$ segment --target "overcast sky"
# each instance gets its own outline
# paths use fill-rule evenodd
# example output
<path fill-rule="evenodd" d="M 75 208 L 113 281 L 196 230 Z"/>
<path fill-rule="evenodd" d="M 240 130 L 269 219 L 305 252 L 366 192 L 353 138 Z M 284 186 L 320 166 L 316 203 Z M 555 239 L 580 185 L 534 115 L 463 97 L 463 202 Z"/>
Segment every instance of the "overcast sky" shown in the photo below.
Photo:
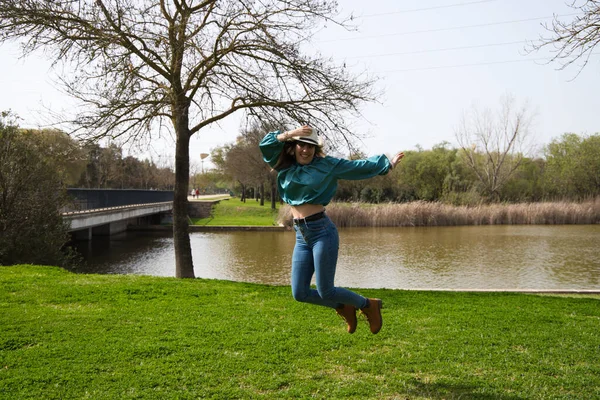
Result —
<path fill-rule="evenodd" d="M 380 104 L 367 104 L 363 109 L 365 119 L 352 127 L 359 133 L 370 135 L 364 142 L 364 150 L 368 155 L 416 149 L 418 145 L 426 149 L 445 141 L 455 144 L 454 134 L 463 114 L 474 106 L 499 110 L 502 95 L 511 94 L 519 105 L 526 102 L 535 117 L 531 130 L 539 147 L 566 133 L 592 134 L 600 131 L 600 48 L 582 72 L 575 66 L 561 71 L 558 64 L 547 64 L 548 53 L 525 54 L 526 42 L 547 34 L 541 23 L 551 23 L 553 14 L 565 16 L 560 19 L 572 20 L 574 11 L 561 0 L 417 0 L 409 1 L 387 0 L 372 1 L 356 0 L 339 0 L 342 14 L 352 14 L 359 31 L 350 32 L 329 26 L 319 32 L 313 44 L 323 55 L 332 57 L 355 71 L 365 71 L 379 78 L 378 86 L 384 93 Z M 0 110 L 12 110 L 22 118 L 21 125 L 31 127 L 42 125 L 48 119 L 45 108 L 58 109 L 72 106 L 73 102 L 60 93 L 54 82 L 56 73 L 42 54 L 20 59 L 17 45 L 0 45 Z M 201 132 L 191 139 L 191 159 L 199 162 L 199 154 L 234 140 L 239 130 L 239 118 L 235 116 L 229 120 Z M 138 156 L 171 157 L 175 151 L 173 141 L 167 141 L 154 144 L 147 152 Z"/>

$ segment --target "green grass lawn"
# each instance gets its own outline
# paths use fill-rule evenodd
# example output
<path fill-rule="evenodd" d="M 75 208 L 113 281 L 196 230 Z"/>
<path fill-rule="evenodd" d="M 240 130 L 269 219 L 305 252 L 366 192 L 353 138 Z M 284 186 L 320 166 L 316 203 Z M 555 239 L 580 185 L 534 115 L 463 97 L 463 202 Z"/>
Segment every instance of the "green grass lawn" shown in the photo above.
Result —
<path fill-rule="evenodd" d="M 272 210 L 269 202 L 265 202 L 265 206 L 261 206 L 260 203 L 253 199 L 249 199 L 244 203 L 237 198 L 221 201 L 213 207 L 213 214 L 208 218 L 192 218 L 192 225 L 223 226 L 271 226 L 276 225 L 276 221 L 278 210 Z"/>
<path fill-rule="evenodd" d="M 53 267 L 14 266 L 0 268 L 0 399 L 12 399 L 346 399 L 600 399 L 600 299 L 500 293 L 467 293 L 379 290 L 357 290 L 364 295 L 384 299 L 384 327 L 378 335 L 371 335 L 364 320 L 354 335 L 346 334 L 344 323 L 330 310 L 293 301 L 289 288 L 199 279 L 190 280 L 128 275 L 78 275 Z"/>

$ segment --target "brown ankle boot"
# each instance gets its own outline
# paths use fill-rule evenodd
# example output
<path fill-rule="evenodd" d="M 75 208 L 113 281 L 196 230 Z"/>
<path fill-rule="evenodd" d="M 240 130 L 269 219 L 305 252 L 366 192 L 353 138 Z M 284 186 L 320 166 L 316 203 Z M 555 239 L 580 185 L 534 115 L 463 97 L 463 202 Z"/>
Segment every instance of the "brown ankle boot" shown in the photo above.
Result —
<path fill-rule="evenodd" d="M 361 313 L 366 316 L 370 326 L 370 330 L 373 334 L 377 334 L 380 330 L 382 326 L 382 317 L 381 312 L 382 304 L 382 300 L 378 299 L 369 299 L 369 307 L 363 308 L 361 309 Z"/>
<path fill-rule="evenodd" d="M 357 325 L 357 321 L 356 314 L 357 308 L 351 305 L 346 304 L 341 307 L 336 308 L 336 313 L 344 319 L 347 324 L 347 331 L 351 334 L 355 332 Z"/>

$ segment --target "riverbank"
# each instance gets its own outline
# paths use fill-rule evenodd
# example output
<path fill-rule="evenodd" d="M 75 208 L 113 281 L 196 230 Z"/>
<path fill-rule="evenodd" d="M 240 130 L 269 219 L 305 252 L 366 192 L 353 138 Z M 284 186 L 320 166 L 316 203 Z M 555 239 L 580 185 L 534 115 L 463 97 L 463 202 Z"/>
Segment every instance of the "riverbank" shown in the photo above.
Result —
<path fill-rule="evenodd" d="M 328 215 L 338 227 L 401 227 L 434 226 L 493 225 L 552 225 L 575 224 L 600 224 L 600 198 L 579 203 L 569 202 L 554 202 L 511 204 L 497 204 L 481 205 L 473 207 L 461 206 L 454 206 L 441 203 L 420 201 L 407 203 L 368 204 L 364 203 L 331 203 L 326 207 Z M 287 226 L 291 225 L 292 216 L 290 206 L 281 207 L 276 222 Z"/>
<path fill-rule="evenodd" d="M 218 229 L 221 227 L 276 227 L 280 226 L 276 221 L 279 210 L 271 210 L 269 203 L 261 206 L 259 202 L 252 199 L 250 199 L 245 202 L 240 201 L 239 198 L 221 198 L 219 202 L 213 205 L 210 217 L 204 218 L 190 218 L 191 222 L 190 227 L 191 231 L 204 231 Z"/>
<path fill-rule="evenodd" d="M 371 335 L 364 320 L 354 335 L 347 334 L 343 323 L 331 310 L 294 302 L 289 288 L 203 279 L 188 280 L 128 275 L 77 275 L 52 267 L 17 266 L 0 268 L 0 399 L 67 398 L 117 398 L 121 399 L 194 398 L 294 399 L 299 398 L 339 399 L 354 398 L 374 399 L 389 398 L 426 399 L 458 398 L 531 399 L 566 398 L 600 398 L 600 332 L 597 328 L 600 317 L 599 299 L 500 293 L 464 293 L 379 290 L 359 290 L 364 295 L 384 298 L 384 327 L 378 335 Z"/>
<path fill-rule="evenodd" d="M 600 198 L 579 203 L 571 202 L 545 202 L 535 203 L 479 205 L 474 207 L 456 206 L 432 202 L 389 203 L 383 204 L 353 203 L 331 203 L 326 207 L 328 215 L 338 227 L 405 227 L 428 226 L 502 225 L 554 225 L 577 224 L 600 224 Z M 291 208 L 287 205 L 279 205 L 278 210 L 272 210 L 267 202 L 264 206 L 252 199 L 242 202 L 236 198 L 221 198 L 219 203 L 213 205 L 211 217 L 191 219 L 191 226 L 208 228 L 192 228 L 193 231 L 217 230 L 207 227 L 242 226 L 284 226 L 291 229 L 292 219 Z"/>

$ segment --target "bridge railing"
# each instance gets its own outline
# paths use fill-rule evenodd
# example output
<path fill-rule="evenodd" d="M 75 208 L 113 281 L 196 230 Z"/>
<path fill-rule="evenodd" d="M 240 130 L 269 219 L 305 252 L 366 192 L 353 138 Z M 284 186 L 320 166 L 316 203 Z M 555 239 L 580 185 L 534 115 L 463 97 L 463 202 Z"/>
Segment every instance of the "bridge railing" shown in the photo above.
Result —
<path fill-rule="evenodd" d="M 134 189 L 97 189 L 75 188 L 70 188 L 66 190 L 73 200 L 71 205 L 62 210 L 62 212 L 67 212 L 124 206 L 138 204 L 160 203 L 162 202 L 173 201 L 174 195 L 173 191 L 150 190 Z"/>

